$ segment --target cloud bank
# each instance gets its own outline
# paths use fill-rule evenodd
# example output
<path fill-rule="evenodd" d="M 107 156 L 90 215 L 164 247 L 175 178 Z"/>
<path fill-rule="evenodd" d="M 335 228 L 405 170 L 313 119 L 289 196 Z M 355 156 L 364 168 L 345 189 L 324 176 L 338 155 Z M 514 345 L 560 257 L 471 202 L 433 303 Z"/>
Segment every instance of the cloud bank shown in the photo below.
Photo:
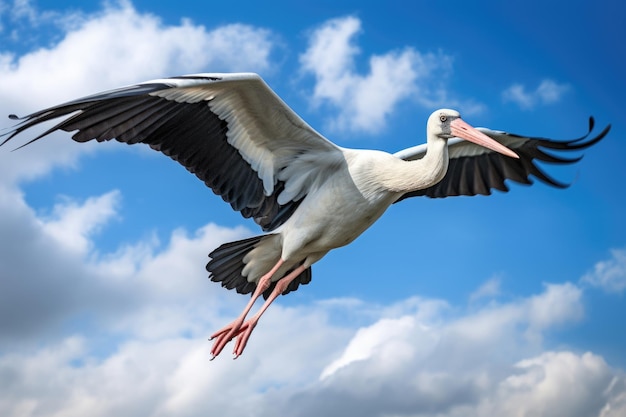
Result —
<path fill-rule="evenodd" d="M 207 334 L 231 319 L 246 299 L 207 281 L 203 267 L 207 252 L 220 243 L 247 235 L 246 229 L 229 229 L 209 224 L 195 232 L 175 231 L 163 246 L 149 240 L 122 247 L 114 253 L 98 253 L 89 241 L 94 231 L 107 225 L 100 219 L 78 215 L 80 227 L 70 227 L 68 235 L 49 233 L 50 224 L 65 221 L 67 213 L 83 213 L 99 206 L 111 220 L 122 207 L 114 192 L 80 202 L 70 201 L 58 206 L 51 220 L 37 218 L 16 193 L 8 203 L 19 209 L 0 208 L 14 216 L 8 219 L 20 230 L 30 230 L 31 238 L 15 239 L 13 253 L 0 252 L 3 275 L 9 271 L 19 275 L 0 281 L 4 319 L 1 330 L 3 346 L 21 345 L 0 353 L 0 414 L 8 416 L 100 415 L 166 415 L 201 416 L 217 409 L 225 417 L 245 414 L 311 416 L 356 414 L 366 416 L 487 416 L 491 415 L 620 416 L 626 409 L 626 377 L 595 353 L 545 349 L 544 336 L 576 323 L 584 316 L 583 289 L 572 283 L 548 284 L 537 294 L 504 302 L 486 292 L 467 307 L 451 305 L 443 300 L 413 297 L 388 305 L 373 305 L 357 300 L 327 300 L 286 308 L 277 303 L 263 319 L 245 355 L 233 362 L 225 355 L 210 363 Z M 365 325 L 339 324 L 335 317 L 356 316 Z M 30 260 L 31 253 L 38 253 L 37 263 Z"/>
<path fill-rule="evenodd" d="M 437 299 L 413 297 L 388 305 L 375 305 L 356 299 L 323 300 L 289 307 L 274 305 L 263 319 L 244 356 L 232 362 L 226 354 L 209 363 L 209 333 L 231 319 L 247 300 L 208 281 L 203 267 L 207 252 L 222 242 L 248 236 L 246 228 L 231 229 L 209 224 L 193 232 L 175 230 L 163 245 L 150 239 L 124 245 L 112 253 L 100 253 L 91 239 L 123 210 L 123 198 L 115 191 L 81 201 L 63 199 L 46 218 L 32 212 L 18 192 L 2 194 L 0 234 L 14 236 L 11 249 L 0 252 L 2 310 L 0 368 L 0 414 L 8 416 L 100 415 L 167 415 L 200 416 L 217 409 L 225 417 L 245 414 L 306 416 L 359 414 L 365 416 L 488 416 L 492 415 L 621 416 L 626 410 L 626 376 L 592 352 L 547 348 L 545 337 L 584 318 L 583 288 L 571 282 L 546 284 L 541 292 L 506 301 L 498 297 L 502 286 L 491 278 L 476 290 L 465 307 Z M 53 231 L 65 224 L 66 235 Z M 354 321 L 336 320 L 346 316 L 358 318 Z M 84 215 L 98 211 L 102 216 Z"/>

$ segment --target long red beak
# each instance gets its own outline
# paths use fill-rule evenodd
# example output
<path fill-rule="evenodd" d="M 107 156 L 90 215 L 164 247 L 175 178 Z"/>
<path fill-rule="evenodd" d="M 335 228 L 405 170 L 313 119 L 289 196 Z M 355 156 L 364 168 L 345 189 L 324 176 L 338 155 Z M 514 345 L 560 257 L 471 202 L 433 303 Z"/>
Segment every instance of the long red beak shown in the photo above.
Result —
<path fill-rule="evenodd" d="M 507 156 L 519 159 L 519 157 L 516 153 L 478 130 L 473 127 L 461 119 L 457 118 L 450 122 L 451 131 L 452 135 L 469 141 Z"/>

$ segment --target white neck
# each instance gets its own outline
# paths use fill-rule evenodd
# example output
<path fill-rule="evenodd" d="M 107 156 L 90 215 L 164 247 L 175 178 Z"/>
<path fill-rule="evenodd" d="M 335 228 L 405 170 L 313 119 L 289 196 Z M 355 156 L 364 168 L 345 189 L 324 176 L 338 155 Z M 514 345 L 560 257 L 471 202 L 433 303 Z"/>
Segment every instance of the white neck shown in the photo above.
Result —
<path fill-rule="evenodd" d="M 426 154 L 423 158 L 412 161 L 407 161 L 399 160 L 395 163 L 380 165 L 378 173 L 381 185 L 389 191 L 400 193 L 404 193 L 426 188 L 438 183 L 445 176 L 448 166 L 448 152 L 446 140 L 433 135 L 428 135 L 427 150 Z"/>

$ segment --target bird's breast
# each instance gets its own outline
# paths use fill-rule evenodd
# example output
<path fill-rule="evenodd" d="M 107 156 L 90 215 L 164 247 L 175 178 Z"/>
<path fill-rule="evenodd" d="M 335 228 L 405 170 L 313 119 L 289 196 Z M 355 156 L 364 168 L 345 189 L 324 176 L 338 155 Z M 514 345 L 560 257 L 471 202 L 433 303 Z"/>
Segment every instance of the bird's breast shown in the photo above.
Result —
<path fill-rule="evenodd" d="M 327 181 L 324 186 L 314 190 L 306 196 L 296 211 L 284 226 L 281 232 L 283 236 L 283 256 L 289 257 L 296 253 L 324 253 L 335 248 L 347 245 L 355 239 L 374 223 L 384 212 L 394 200 L 395 196 L 382 192 L 376 196 L 365 196 L 350 178 L 343 176 L 335 176 Z"/>

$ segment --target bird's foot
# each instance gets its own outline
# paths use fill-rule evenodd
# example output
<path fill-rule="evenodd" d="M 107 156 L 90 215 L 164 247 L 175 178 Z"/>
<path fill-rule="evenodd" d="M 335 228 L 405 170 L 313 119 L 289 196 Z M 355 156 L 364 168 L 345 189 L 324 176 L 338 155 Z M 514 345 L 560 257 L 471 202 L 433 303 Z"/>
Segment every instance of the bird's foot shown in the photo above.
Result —
<path fill-rule="evenodd" d="M 254 328 L 255 328 L 258 321 L 258 317 L 254 317 L 243 323 L 241 317 L 213 334 L 209 340 L 215 340 L 211 350 L 211 361 L 220 354 L 226 344 L 236 337 L 235 345 L 233 349 L 233 359 L 238 358 L 243 352 Z"/>
<path fill-rule="evenodd" d="M 247 344 L 248 340 L 258 321 L 258 318 L 255 316 L 244 323 L 240 328 L 238 334 L 233 351 L 233 359 L 237 359 L 243 352 Z"/>
<path fill-rule="evenodd" d="M 226 345 L 231 340 L 242 332 L 243 317 L 239 317 L 231 323 L 227 325 L 213 334 L 211 336 L 209 340 L 215 340 L 211 349 L 211 360 L 218 356 Z"/>

